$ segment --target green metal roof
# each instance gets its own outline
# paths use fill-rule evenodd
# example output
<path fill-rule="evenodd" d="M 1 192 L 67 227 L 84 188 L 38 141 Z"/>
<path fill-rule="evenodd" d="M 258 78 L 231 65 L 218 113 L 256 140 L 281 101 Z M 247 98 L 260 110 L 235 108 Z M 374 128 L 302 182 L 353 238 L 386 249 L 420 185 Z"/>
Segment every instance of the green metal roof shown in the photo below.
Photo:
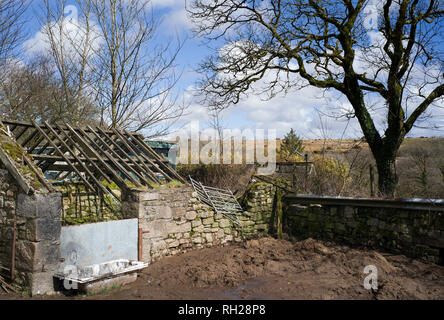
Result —
<path fill-rule="evenodd" d="M 156 149 L 169 149 L 175 145 L 175 143 L 167 142 L 163 141 L 159 141 L 145 140 L 145 144 L 146 142 L 151 148 Z"/>

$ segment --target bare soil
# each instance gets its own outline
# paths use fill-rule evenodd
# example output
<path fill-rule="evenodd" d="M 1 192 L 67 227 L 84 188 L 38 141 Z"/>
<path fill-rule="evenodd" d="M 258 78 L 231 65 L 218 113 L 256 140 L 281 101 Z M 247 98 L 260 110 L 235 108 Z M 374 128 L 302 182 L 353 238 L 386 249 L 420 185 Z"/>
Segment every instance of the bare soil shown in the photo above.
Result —
<path fill-rule="evenodd" d="M 165 258 L 152 264 L 140 273 L 137 281 L 124 287 L 94 295 L 69 297 L 59 296 L 49 297 L 53 299 L 218 299 L 365 299 L 444 299 L 444 267 L 431 264 L 427 264 L 398 255 L 392 255 L 371 250 L 360 250 L 310 239 L 299 241 L 278 240 L 271 238 L 255 239 L 241 244 L 203 249 Z M 368 290 L 364 288 L 364 268 L 368 265 L 375 265 L 378 271 L 378 290 Z"/>
<path fill-rule="evenodd" d="M 444 299 L 444 267 L 420 262 L 398 255 L 381 254 L 375 251 L 359 250 L 309 239 L 295 242 L 270 238 L 263 238 L 256 240 L 251 240 L 243 244 L 204 249 L 166 258 L 154 263 L 144 270 L 136 282 L 123 288 L 104 294 L 87 297 L 94 299 Z M 365 276 L 364 269 L 366 265 L 375 265 L 378 271 L 378 290 L 366 290 L 363 284 Z"/>

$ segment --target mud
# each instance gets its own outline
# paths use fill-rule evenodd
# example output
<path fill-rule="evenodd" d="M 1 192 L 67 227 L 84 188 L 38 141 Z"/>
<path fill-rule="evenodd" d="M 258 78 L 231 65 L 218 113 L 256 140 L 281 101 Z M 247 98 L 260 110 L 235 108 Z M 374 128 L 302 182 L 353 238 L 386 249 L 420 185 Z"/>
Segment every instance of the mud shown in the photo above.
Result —
<path fill-rule="evenodd" d="M 295 242 L 270 238 L 249 241 L 240 245 L 204 249 L 166 258 L 153 264 L 142 272 L 136 282 L 126 287 L 105 294 L 101 294 L 86 298 L 91 299 L 444 299 L 444 267 L 420 262 L 402 256 L 385 254 L 367 250 L 359 250 L 311 239 Z M 365 290 L 363 283 L 366 276 L 363 269 L 368 265 L 377 266 L 378 276 L 378 290 Z"/>
<path fill-rule="evenodd" d="M 69 297 L 59 296 L 48 297 L 52 299 L 220 299 L 363 299 L 444 299 L 444 267 L 431 264 L 427 264 L 398 255 L 392 255 L 369 250 L 360 250 L 310 239 L 299 241 L 276 240 L 270 237 L 246 242 L 242 244 L 204 249 L 162 259 L 140 272 L 137 281 L 124 287 L 94 295 Z M 378 273 L 378 290 L 365 290 L 363 283 L 366 276 L 363 269 L 368 265 L 376 266 Z"/>

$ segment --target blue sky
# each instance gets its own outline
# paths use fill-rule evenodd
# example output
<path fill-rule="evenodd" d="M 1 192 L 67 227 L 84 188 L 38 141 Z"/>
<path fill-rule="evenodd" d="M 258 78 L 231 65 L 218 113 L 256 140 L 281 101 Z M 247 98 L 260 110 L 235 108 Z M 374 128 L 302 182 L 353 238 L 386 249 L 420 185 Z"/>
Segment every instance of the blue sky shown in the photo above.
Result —
<path fill-rule="evenodd" d="M 334 138 L 358 138 L 362 136 L 359 126 L 355 120 L 347 121 L 343 119 L 336 119 L 321 115 L 316 110 L 330 110 L 332 105 L 344 106 L 348 103 L 343 98 L 338 99 L 336 95 L 327 95 L 327 98 L 319 98 L 323 94 L 319 89 L 309 87 L 299 91 L 290 91 L 286 96 L 281 95 L 269 101 L 265 101 L 256 95 L 249 95 L 246 99 L 224 111 L 222 118 L 226 127 L 243 129 L 247 128 L 276 129 L 280 138 L 293 127 L 302 138 L 323 138 L 324 134 Z M 181 39 L 187 39 L 177 61 L 178 68 L 184 72 L 177 89 L 190 103 L 189 115 L 185 117 L 179 126 L 191 120 L 199 120 L 202 128 L 208 127 L 208 113 L 205 107 L 201 106 L 193 97 L 192 93 L 198 79 L 198 75 L 195 71 L 199 63 L 210 52 L 200 39 L 193 38 L 191 30 L 192 25 L 187 17 L 184 0 L 152 0 L 156 16 L 163 18 L 158 41 L 179 35 Z M 40 28 L 39 22 L 36 18 L 40 1 L 36 0 L 29 9 L 26 16 L 28 21 L 25 27 L 29 32 L 28 38 L 33 40 Z M 438 130 L 422 129 L 416 128 L 408 136 L 444 136 L 444 130 Z M 431 112 L 434 117 L 433 124 L 444 125 L 444 110 L 438 109 Z"/>

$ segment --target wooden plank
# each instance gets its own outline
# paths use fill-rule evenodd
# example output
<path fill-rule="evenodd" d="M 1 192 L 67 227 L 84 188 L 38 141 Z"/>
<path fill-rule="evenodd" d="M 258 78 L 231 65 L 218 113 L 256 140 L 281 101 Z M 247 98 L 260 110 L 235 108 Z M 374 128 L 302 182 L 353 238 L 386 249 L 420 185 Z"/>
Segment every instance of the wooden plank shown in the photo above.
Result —
<path fill-rule="evenodd" d="M 24 127 L 34 128 L 34 125 L 31 123 L 33 122 L 29 122 L 14 120 L 1 120 L 7 125 L 8 125 Z M 89 132 L 90 129 L 85 127 L 86 128 L 82 128 L 84 131 Z M 47 129 L 45 125 L 43 125 L 39 126 L 43 129 Z M 105 129 L 106 132 L 108 133 L 112 133 L 112 131 L 110 130 Z M 77 130 L 81 128 L 82 127 L 76 127 L 75 130 Z M 62 127 L 65 131 L 67 128 L 62 126 Z"/>
<path fill-rule="evenodd" d="M 91 164 L 109 183 L 112 183 L 112 179 L 104 172 L 101 169 L 88 155 L 83 149 L 79 147 L 78 149 L 81 154 L 86 158 L 87 162 Z M 68 140 L 74 145 L 76 145 L 76 142 L 63 130 L 59 127 L 58 127 Z M 83 162 L 85 160 L 81 160 L 83 164 Z"/>
<path fill-rule="evenodd" d="M 140 154 L 151 166 L 155 167 L 157 171 L 161 174 L 168 180 L 172 180 L 174 179 L 170 176 L 159 167 L 161 166 L 156 166 L 156 164 L 147 156 L 143 150 L 141 150 Z M 127 138 L 127 141 L 133 145 L 136 149 L 140 149 L 141 148 L 130 139 Z M 129 136 L 131 136 L 127 131 L 123 131 Z M 168 162 L 168 160 L 165 161 Z"/>
<path fill-rule="evenodd" d="M 23 158 L 26 163 L 33 171 L 37 176 L 42 184 L 51 192 L 55 192 L 56 191 L 52 186 L 52 185 L 48 183 L 47 179 L 42 175 L 38 169 L 39 168 L 36 168 L 34 163 L 25 155 Z"/>
<path fill-rule="evenodd" d="M 186 180 L 182 177 L 174 170 L 168 165 L 166 165 L 153 149 L 149 146 L 142 140 L 140 138 L 138 135 L 131 135 L 136 143 L 146 152 L 158 161 L 156 161 L 162 168 L 163 169 L 168 172 L 178 180 L 183 183 L 187 184 Z"/>
<path fill-rule="evenodd" d="M 29 129 L 28 127 L 24 127 L 22 131 L 21 130 L 20 134 L 16 135 L 14 133 L 15 139 L 17 142 L 23 134 Z"/>
<path fill-rule="evenodd" d="M 57 155 L 37 154 L 29 154 L 30 157 L 35 160 L 38 161 L 52 160 L 53 162 L 64 161 L 63 157 Z M 100 155 L 99 158 L 95 158 L 89 157 L 92 161 L 101 163 L 101 159 L 102 160 L 106 162 L 110 162 L 109 160 L 103 159 L 102 159 Z M 79 159 L 83 161 L 89 161 L 84 157 L 78 156 Z M 76 161 L 76 159 L 70 156 L 67 156 L 68 159 L 72 161 Z M 123 159 L 122 163 L 123 162 L 130 163 L 132 162 L 128 159 Z M 152 165 L 147 165 L 146 162 L 145 163 L 148 167 L 152 167 Z M 137 161 L 138 163 L 142 163 L 138 160 Z M 157 168 L 157 166 L 154 167 Z"/>
<path fill-rule="evenodd" d="M 127 154 L 128 159 L 142 172 L 135 171 L 133 170 L 141 180 L 142 181 L 144 182 L 146 186 L 150 186 L 150 181 L 145 178 L 142 174 L 143 173 L 147 174 L 148 176 L 150 175 L 146 173 L 144 168 L 143 168 L 129 155 L 111 138 L 100 128 L 97 129 L 111 142 L 111 144 L 117 149 L 124 154 Z M 121 159 L 122 159 L 118 154 L 116 151 L 116 155 Z M 156 181 L 158 181 L 157 178 Z"/>
<path fill-rule="evenodd" d="M 149 182 L 138 172 L 126 163 L 124 161 L 123 164 L 126 170 L 125 170 L 131 178 L 133 180 L 137 181 L 137 186 L 142 186 L 140 182 L 136 180 L 129 174 L 127 170 L 128 170 L 132 172 L 143 182 L 148 186 L 149 186 Z M 119 154 L 108 145 L 98 133 L 94 132 L 93 133 L 94 135 L 102 144 L 104 146 L 118 159 L 122 161 L 123 160 Z M 117 162 L 113 157 L 112 160 Z"/>
<path fill-rule="evenodd" d="M 34 123 L 35 128 L 39 130 L 39 131 L 50 143 L 56 150 L 73 169 L 85 183 L 85 184 L 89 189 L 94 190 L 96 189 L 83 177 L 83 176 L 72 163 L 57 146 L 36 122 L 32 120 L 33 125 Z"/>
<path fill-rule="evenodd" d="M 129 144 L 126 138 L 121 135 L 117 130 L 113 129 L 113 130 L 115 133 L 130 152 L 134 154 L 136 158 L 140 161 L 146 170 L 147 175 L 148 175 L 156 182 L 160 184 L 160 181 L 151 170 L 145 163 Z"/>
<path fill-rule="evenodd" d="M 156 160 L 157 163 L 166 171 L 170 173 L 170 175 L 174 176 L 175 178 L 183 183 L 187 184 L 187 181 L 181 177 L 178 173 L 167 164 L 166 164 L 160 156 L 148 145 L 143 140 L 139 135 L 131 135 L 138 145 Z"/>
<path fill-rule="evenodd" d="M 3 163 L 3 164 L 9 172 L 15 179 L 20 186 L 26 194 L 30 195 L 34 193 L 34 189 L 32 187 L 18 170 L 15 164 L 15 161 L 11 159 L 9 155 L 5 152 L 1 146 L 0 147 L 0 159 Z"/>
<path fill-rule="evenodd" d="M 60 141 L 59 142 L 58 146 L 60 150 L 64 153 L 66 153 L 67 150 L 65 146 L 64 148 L 63 142 L 67 142 L 66 141 L 62 141 L 61 138 L 55 138 Z M 44 167 L 41 167 L 44 172 L 46 171 L 48 167 L 54 163 L 56 161 L 46 161 L 46 164 L 45 162 Z M 40 154 L 43 152 L 45 152 L 45 150 L 48 146 L 49 145 L 44 145 L 46 146 L 42 147 L 39 153 Z M 55 149 L 54 152 L 51 154 L 55 155 L 56 153 Z M 37 164 L 40 166 L 41 164 L 42 163 Z"/>
<path fill-rule="evenodd" d="M 35 137 L 35 134 L 36 136 L 38 132 L 35 128 L 32 133 L 20 144 L 25 148 L 28 143 Z"/>
<path fill-rule="evenodd" d="M 47 127 L 59 141 L 61 141 L 64 146 L 67 150 L 77 161 L 85 170 L 93 181 L 94 181 L 97 187 L 103 189 L 105 192 L 106 190 L 105 188 L 101 183 L 89 169 L 85 164 L 85 163 L 78 158 L 76 154 L 62 139 L 57 132 L 48 124 L 50 123 L 44 122 Z"/>
<path fill-rule="evenodd" d="M 80 162 L 81 167 L 85 168 L 86 171 L 91 177 L 97 185 L 100 188 L 106 191 L 107 190 L 113 197 L 118 199 L 117 195 L 111 190 L 108 189 L 104 186 L 102 184 L 94 175 L 84 163 L 83 161 L 79 161 L 79 159 L 69 147 L 70 146 L 65 146 L 69 149 L 68 151 L 76 157 L 76 160 Z M 86 152 L 84 152 L 82 148 L 79 148 L 79 151 L 84 155 L 87 160 L 87 162 L 91 164 L 110 184 L 114 181 L 103 172 L 100 167 L 98 167 L 96 163 L 91 160 Z M 60 130 L 70 142 L 74 145 L 76 145 L 75 141 L 63 130 L 58 126 L 57 126 Z M 51 128 L 49 125 L 48 123 L 48 127 Z"/>
<path fill-rule="evenodd" d="M 82 130 L 83 133 L 86 138 L 99 150 L 104 154 L 107 159 L 113 163 L 115 167 L 125 175 L 125 177 L 135 184 L 138 188 L 142 186 L 134 177 L 130 176 L 132 175 L 121 165 L 107 152 L 103 150 L 102 149 L 87 133 Z M 93 132 L 93 135 L 97 137 L 97 133 Z M 105 144 L 108 148 L 109 150 L 109 147 Z M 126 183 L 124 182 L 124 183 L 126 187 Z"/>
<path fill-rule="evenodd" d="M 40 135 L 33 145 L 29 148 L 28 147 L 27 151 L 30 155 L 34 150 L 41 142 L 45 140 L 45 137 L 41 135 Z M 37 131 L 40 133 L 40 131 L 36 130 Z"/>

